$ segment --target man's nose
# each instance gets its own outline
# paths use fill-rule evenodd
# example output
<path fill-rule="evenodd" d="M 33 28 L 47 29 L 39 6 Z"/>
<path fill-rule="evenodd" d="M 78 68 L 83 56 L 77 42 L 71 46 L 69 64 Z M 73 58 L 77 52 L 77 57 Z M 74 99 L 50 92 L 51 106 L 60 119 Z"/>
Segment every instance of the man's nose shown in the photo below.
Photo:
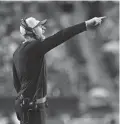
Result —
<path fill-rule="evenodd" d="M 44 26 L 42 26 L 42 29 L 46 30 L 46 27 Z"/>

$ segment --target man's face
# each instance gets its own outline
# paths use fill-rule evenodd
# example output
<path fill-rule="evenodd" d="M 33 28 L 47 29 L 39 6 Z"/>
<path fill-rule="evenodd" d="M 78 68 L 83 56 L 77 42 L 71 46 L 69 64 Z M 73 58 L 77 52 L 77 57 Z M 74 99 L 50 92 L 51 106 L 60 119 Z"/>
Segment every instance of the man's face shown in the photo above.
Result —
<path fill-rule="evenodd" d="M 45 39 L 44 32 L 45 34 L 45 30 L 46 28 L 44 26 L 40 25 L 35 28 L 34 29 L 37 39 L 45 40 L 43 39 Z"/>

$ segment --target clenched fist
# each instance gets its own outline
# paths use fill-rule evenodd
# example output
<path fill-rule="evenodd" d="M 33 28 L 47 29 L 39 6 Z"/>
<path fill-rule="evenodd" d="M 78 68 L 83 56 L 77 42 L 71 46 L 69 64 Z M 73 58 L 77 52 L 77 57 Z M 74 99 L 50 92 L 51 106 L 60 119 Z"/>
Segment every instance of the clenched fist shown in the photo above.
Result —
<path fill-rule="evenodd" d="M 85 21 L 87 29 L 91 29 L 95 27 L 99 26 L 106 17 L 106 16 L 102 17 L 95 17 L 89 20 Z"/>

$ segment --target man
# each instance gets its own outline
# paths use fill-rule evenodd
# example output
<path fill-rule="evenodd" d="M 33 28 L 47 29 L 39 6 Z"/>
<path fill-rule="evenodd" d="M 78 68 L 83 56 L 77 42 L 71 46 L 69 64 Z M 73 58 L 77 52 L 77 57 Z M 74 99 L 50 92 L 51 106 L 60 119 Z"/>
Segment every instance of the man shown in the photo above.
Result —
<path fill-rule="evenodd" d="M 20 31 L 22 35 L 23 35 L 25 40 L 17 49 L 14 53 L 13 56 L 13 72 L 14 86 L 18 95 L 15 102 L 15 107 L 18 119 L 20 120 L 21 124 L 45 124 L 45 115 L 46 101 L 47 103 L 46 97 L 47 93 L 46 74 L 46 66 L 44 56 L 47 52 L 61 44 L 68 40 L 74 36 L 92 27 L 95 27 L 101 24 L 101 23 L 105 17 L 94 18 L 86 21 L 82 23 L 69 27 L 60 31 L 52 36 L 45 38 L 44 34 L 46 27 L 45 29 L 45 24 L 48 20 L 39 21 L 32 17 L 29 17 L 29 18 L 21 20 Z"/>

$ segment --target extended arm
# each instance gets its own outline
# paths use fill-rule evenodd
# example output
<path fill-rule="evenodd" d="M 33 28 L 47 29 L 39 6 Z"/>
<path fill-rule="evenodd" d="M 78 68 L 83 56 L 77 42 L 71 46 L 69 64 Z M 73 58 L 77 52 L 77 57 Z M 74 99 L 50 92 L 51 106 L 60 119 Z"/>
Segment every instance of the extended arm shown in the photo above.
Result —
<path fill-rule="evenodd" d="M 13 64 L 13 82 L 15 89 L 17 93 L 20 91 L 20 87 L 21 87 L 17 74 L 16 69 L 14 63 Z"/>
<path fill-rule="evenodd" d="M 64 29 L 60 31 L 52 36 L 49 37 L 42 42 L 42 46 L 43 50 L 42 48 L 44 54 L 52 49 L 57 46 L 68 40 L 74 36 L 86 30 L 86 23 L 84 22 L 79 24 L 78 24 Z"/>

